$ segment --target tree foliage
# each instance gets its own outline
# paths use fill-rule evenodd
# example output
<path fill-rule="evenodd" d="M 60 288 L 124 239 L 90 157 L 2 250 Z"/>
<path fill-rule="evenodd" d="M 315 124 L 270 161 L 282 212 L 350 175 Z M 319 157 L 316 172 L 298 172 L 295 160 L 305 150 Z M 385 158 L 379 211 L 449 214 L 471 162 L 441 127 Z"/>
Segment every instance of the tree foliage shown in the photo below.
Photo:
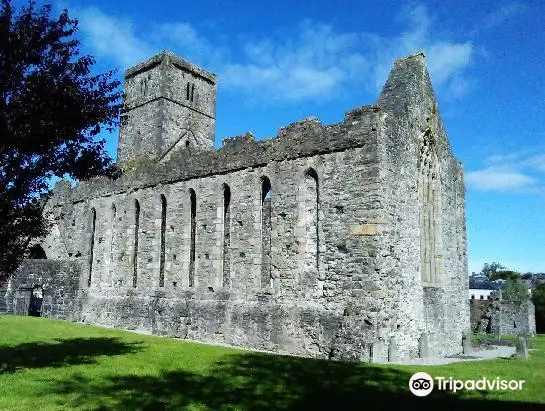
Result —
<path fill-rule="evenodd" d="M 528 287 L 519 279 L 514 280 L 508 279 L 505 283 L 502 288 L 502 298 L 507 302 L 515 304 L 519 304 L 525 301 L 529 300 Z"/>
<path fill-rule="evenodd" d="M 519 273 L 515 271 L 509 270 L 502 270 L 491 274 L 489 278 L 491 281 L 499 279 L 506 280 L 517 281 L 521 279 L 521 277 Z"/>
<path fill-rule="evenodd" d="M 120 109 L 119 81 L 113 79 L 114 71 L 92 76 L 91 69 L 95 62 L 91 56 L 80 56 L 78 40 L 74 37 L 78 23 L 76 19 L 70 18 L 66 9 L 57 17 L 53 17 L 50 4 L 37 9 L 33 1 L 16 10 L 8 0 L 2 0 L 0 15 L 0 224 L 0 282 L 13 272 L 23 258 L 30 240 L 47 234 L 48 226 L 42 215 L 44 201 L 50 191 L 48 183 L 52 177 L 68 175 L 77 180 L 113 172 L 114 167 L 104 148 L 104 140 L 98 141 L 97 136 L 103 129 L 112 130 L 117 125 Z"/>
<path fill-rule="evenodd" d="M 516 281 L 514 280 L 520 279 L 520 273 L 511 270 L 507 270 L 504 266 L 497 262 L 493 262 L 489 264 L 487 263 L 483 264 L 483 268 L 480 273 L 484 275 L 491 281 L 499 279 Z"/>
<path fill-rule="evenodd" d="M 499 263 L 497 262 L 493 262 L 491 263 L 485 263 L 482 268 L 481 273 L 489 278 L 492 275 L 498 271 L 503 270 L 506 268 Z"/>

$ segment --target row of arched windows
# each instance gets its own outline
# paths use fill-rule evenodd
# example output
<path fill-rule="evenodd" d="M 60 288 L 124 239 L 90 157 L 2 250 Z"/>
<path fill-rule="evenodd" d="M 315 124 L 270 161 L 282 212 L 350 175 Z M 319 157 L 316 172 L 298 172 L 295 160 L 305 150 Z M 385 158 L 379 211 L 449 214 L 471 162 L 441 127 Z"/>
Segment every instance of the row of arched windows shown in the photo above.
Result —
<path fill-rule="evenodd" d="M 305 261 L 304 265 L 312 271 L 319 270 L 319 247 L 318 212 L 319 201 L 318 192 L 318 177 L 314 169 L 308 169 L 304 176 L 304 182 L 302 219 L 305 229 L 306 235 L 304 239 Z M 265 288 L 273 286 L 271 268 L 271 222 L 272 206 L 271 195 L 272 191 L 271 180 L 266 176 L 262 176 L 260 182 L 260 219 L 261 255 L 261 287 Z M 222 286 L 231 287 L 230 265 L 231 259 L 231 191 L 227 184 L 223 184 L 222 189 L 223 200 L 221 242 L 221 264 Z M 188 286 L 192 288 L 195 284 L 196 239 L 197 217 L 197 200 L 195 191 L 191 188 L 188 192 L 190 203 L 189 242 Z M 162 193 L 159 199 L 161 210 L 161 216 L 159 250 L 159 286 L 164 288 L 165 280 L 165 269 L 167 210 L 167 199 Z M 138 200 L 134 200 L 134 232 L 132 240 L 132 286 L 136 287 L 138 283 L 138 262 L 141 208 Z M 91 208 L 91 228 L 89 262 L 88 285 L 91 285 L 93 269 L 96 223 L 96 209 Z M 115 226 L 117 213 L 115 204 L 111 206 L 111 225 L 109 259 L 113 269 L 114 255 Z"/>

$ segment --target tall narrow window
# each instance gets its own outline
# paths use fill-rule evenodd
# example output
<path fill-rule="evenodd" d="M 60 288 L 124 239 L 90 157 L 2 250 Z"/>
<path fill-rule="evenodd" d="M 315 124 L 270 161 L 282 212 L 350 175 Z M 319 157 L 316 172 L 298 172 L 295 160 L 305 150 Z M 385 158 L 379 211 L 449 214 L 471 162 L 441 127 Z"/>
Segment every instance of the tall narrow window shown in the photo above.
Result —
<path fill-rule="evenodd" d="M 140 213 L 140 206 L 138 200 L 135 200 L 134 205 L 134 235 L 133 258 L 133 287 L 137 287 L 138 260 L 139 233 Z"/>
<path fill-rule="evenodd" d="M 114 253 L 115 231 L 116 211 L 116 207 L 114 203 L 112 203 L 111 211 L 110 238 L 110 270 L 112 270 L 114 265 L 114 257 L 115 259 Z"/>
<path fill-rule="evenodd" d="M 437 233 L 438 201 L 438 184 L 437 161 L 434 144 L 431 134 L 424 134 L 420 151 L 419 164 L 419 208 L 420 230 L 421 278 L 424 283 L 436 283 L 438 280 L 438 270 L 436 261 L 437 247 Z"/>
<path fill-rule="evenodd" d="M 195 253 L 196 231 L 196 198 L 195 191 L 192 189 L 189 190 L 190 198 L 190 242 L 189 265 L 189 287 L 194 287 L 195 267 Z"/>
<path fill-rule="evenodd" d="M 223 187 L 223 248 L 222 252 L 223 258 L 222 264 L 223 270 L 223 287 L 230 287 L 230 211 L 231 193 L 230 189 L 228 185 L 224 184 Z"/>
<path fill-rule="evenodd" d="M 193 103 L 194 99 L 194 94 L 195 88 L 194 83 L 191 87 L 191 100 Z"/>
<path fill-rule="evenodd" d="M 186 100 L 190 100 L 190 85 L 191 84 L 187 83 L 186 88 Z"/>
<path fill-rule="evenodd" d="M 159 285 L 160 287 L 164 287 L 164 279 L 165 257 L 165 243 L 166 221 L 166 214 L 167 204 L 165 196 L 161 194 L 160 200 L 161 198 L 161 221 L 160 244 L 160 262 Z"/>
<path fill-rule="evenodd" d="M 95 237 L 96 219 L 96 212 L 95 208 L 91 208 L 91 236 L 90 241 L 89 262 L 88 285 L 89 286 L 91 285 L 92 279 L 93 264 L 94 256 L 94 241 Z"/>
<path fill-rule="evenodd" d="M 260 212 L 261 220 L 261 242 L 262 250 L 261 273 L 261 287 L 263 288 L 272 286 L 271 266 L 271 183 L 268 177 L 265 176 L 261 178 L 261 194 L 260 192 L 261 208 Z"/>
<path fill-rule="evenodd" d="M 311 168 L 305 172 L 304 195 L 305 237 L 305 267 L 307 271 L 311 276 L 310 280 L 318 273 L 319 267 L 319 244 L 320 240 L 319 235 L 319 190 L 318 177 L 316 171 Z"/>

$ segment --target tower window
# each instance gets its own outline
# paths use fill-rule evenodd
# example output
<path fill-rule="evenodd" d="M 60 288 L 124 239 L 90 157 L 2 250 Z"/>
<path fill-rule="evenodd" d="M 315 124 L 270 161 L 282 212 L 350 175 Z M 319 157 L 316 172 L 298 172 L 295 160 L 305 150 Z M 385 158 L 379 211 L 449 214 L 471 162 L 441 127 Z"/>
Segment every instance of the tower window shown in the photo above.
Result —
<path fill-rule="evenodd" d="M 147 79 L 142 79 L 140 83 L 140 91 L 142 96 L 143 96 L 147 95 L 148 89 Z"/>
<path fill-rule="evenodd" d="M 191 83 L 188 82 L 186 86 L 186 100 L 193 102 L 194 101 L 195 93 L 195 85 Z"/>

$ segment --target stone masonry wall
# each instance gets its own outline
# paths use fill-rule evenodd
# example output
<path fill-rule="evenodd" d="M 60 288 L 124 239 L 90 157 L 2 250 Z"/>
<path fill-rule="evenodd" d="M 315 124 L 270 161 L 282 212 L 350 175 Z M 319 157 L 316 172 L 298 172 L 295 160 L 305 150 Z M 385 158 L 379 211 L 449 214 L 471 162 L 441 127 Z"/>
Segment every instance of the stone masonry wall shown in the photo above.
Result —
<path fill-rule="evenodd" d="M 500 335 L 514 335 L 521 334 L 534 336 L 536 332 L 535 317 L 535 307 L 531 301 L 526 301 L 520 304 L 514 304 L 503 301 L 502 300 L 500 308 Z"/>
<path fill-rule="evenodd" d="M 535 311 L 535 307 L 531 301 L 525 301 L 520 304 L 510 303 L 501 299 L 499 294 L 494 293 L 490 300 L 470 300 L 470 309 L 471 327 L 474 332 L 487 332 L 499 335 L 515 335 L 522 334 L 532 336 L 536 334 Z"/>
<path fill-rule="evenodd" d="M 77 297 L 79 288 L 79 278 L 81 274 L 81 268 L 77 262 L 69 261 L 37 260 L 32 260 L 28 259 L 23 262 L 12 278 L 7 292 L 5 296 L 9 313 L 13 313 L 13 309 L 14 299 L 18 291 L 22 289 L 29 290 L 36 286 L 43 286 L 42 316 L 51 317 L 62 319 L 78 319 Z"/>
<path fill-rule="evenodd" d="M 439 116 L 437 105 L 422 55 L 416 55 L 396 62 L 377 104 L 387 112 L 378 146 L 381 163 L 380 173 L 385 207 L 383 217 L 387 232 L 383 240 L 379 261 L 385 281 L 391 281 L 391 289 L 396 290 L 397 297 L 394 303 L 402 315 L 395 338 L 397 347 L 404 347 L 413 356 L 419 351 L 418 342 L 424 339 L 430 353 L 436 355 L 454 354 L 461 351 L 462 332 L 469 330 L 469 311 L 466 300 L 468 283 L 465 226 L 465 209 L 463 171 L 460 164 L 453 156 Z M 424 137 L 432 139 L 437 159 L 438 207 L 435 217 L 437 229 L 433 259 L 438 274 L 434 282 L 424 282 L 420 250 L 422 234 L 418 216 L 423 210 L 418 195 L 418 161 Z"/>
<path fill-rule="evenodd" d="M 105 186 L 99 179 L 94 186 L 96 198 L 83 199 L 79 190 L 87 191 L 90 182 L 74 189 L 59 186 L 57 197 L 50 202 L 50 214 L 57 217 L 65 240 L 48 239 L 43 246 L 48 254 L 53 250 L 47 243 L 68 242 L 75 247 L 68 253 L 82 261 L 83 277 L 88 276 L 91 241 L 91 208 L 96 211 L 91 287 L 83 286 L 81 320 L 90 322 L 183 337 L 323 357 L 348 356 L 368 358 L 384 318 L 391 316 L 388 305 L 376 298 L 377 293 L 388 293 L 375 269 L 376 236 L 366 229 L 376 224 L 376 155 L 372 129 L 379 118 L 375 109 L 363 108 L 347 114 L 348 130 L 344 124 L 324 128 L 315 120 L 307 120 L 282 130 L 278 141 L 258 143 L 248 138 L 228 142 L 220 152 L 194 153 L 210 160 L 227 150 L 231 161 L 244 160 L 248 165 L 238 170 L 216 173 L 196 179 L 160 183 L 152 186 L 150 180 L 125 192 L 112 192 L 123 180 Z M 261 212 L 261 180 L 267 176 L 271 181 L 270 252 L 271 280 L 263 281 L 261 268 L 263 263 Z M 230 187 L 230 287 L 223 287 L 222 226 L 224 183 Z M 190 244 L 190 188 L 196 193 L 195 285 L 189 286 Z M 160 287 L 161 235 L 161 194 L 166 198 L 164 286 Z M 140 205 L 137 263 L 137 287 L 133 288 L 135 201 Z M 306 139 L 317 144 L 307 144 L 309 156 L 290 158 L 289 149 L 304 143 Z M 319 200 L 317 214 L 307 213 L 309 186 Z M 350 335 L 357 322 L 357 342 L 360 346 L 352 351 L 343 345 Z M 278 159 L 261 164 L 260 152 Z M 344 139 L 358 142 L 359 147 L 348 148 Z M 318 184 L 307 177 L 310 170 L 315 172 Z M 279 150 L 267 149 L 273 143 Z M 201 172 L 197 162 L 194 172 Z M 172 167 L 178 174 L 181 167 Z M 184 167 L 185 174 L 193 171 Z"/>
<path fill-rule="evenodd" d="M 81 267 L 78 302 L 73 315 L 82 321 L 178 337 L 316 357 L 385 361 L 422 355 L 423 338 L 433 354 L 449 354 L 461 351 L 461 332 L 469 328 L 463 184 L 461 165 L 453 158 L 442 126 L 422 57 L 417 55 L 397 62 L 377 104 L 349 111 L 342 123 L 324 126 L 313 117 L 280 129 L 278 137 L 257 142 L 249 134 L 225 140 L 220 150 L 210 150 L 204 145 L 174 147 L 167 155 L 140 162 L 137 150 L 129 154 L 130 136 L 137 140 L 139 131 L 151 138 L 155 106 L 150 102 L 147 121 L 131 130 L 124 128 L 120 137 L 120 150 L 125 152 L 124 173 L 116 180 L 101 178 L 79 183 L 75 188 L 59 182 L 45 210 L 56 224 L 42 245 L 49 259 L 74 261 Z M 440 184 L 438 237 L 434 259 L 439 275 L 433 284 L 422 282 L 419 216 L 422 209 L 418 195 L 419 152 L 423 133 L 432 137 L 436 147 Z M 133 78 L 145 73 L 151 60 L 129 72 Z M 156 123 L 176 128 L 175 111 L 169 121 Z M 160 147 L 166 141 L 162 136 L 153 147 Z M 226 186 L 230 195 L 226 203 Z"/>

